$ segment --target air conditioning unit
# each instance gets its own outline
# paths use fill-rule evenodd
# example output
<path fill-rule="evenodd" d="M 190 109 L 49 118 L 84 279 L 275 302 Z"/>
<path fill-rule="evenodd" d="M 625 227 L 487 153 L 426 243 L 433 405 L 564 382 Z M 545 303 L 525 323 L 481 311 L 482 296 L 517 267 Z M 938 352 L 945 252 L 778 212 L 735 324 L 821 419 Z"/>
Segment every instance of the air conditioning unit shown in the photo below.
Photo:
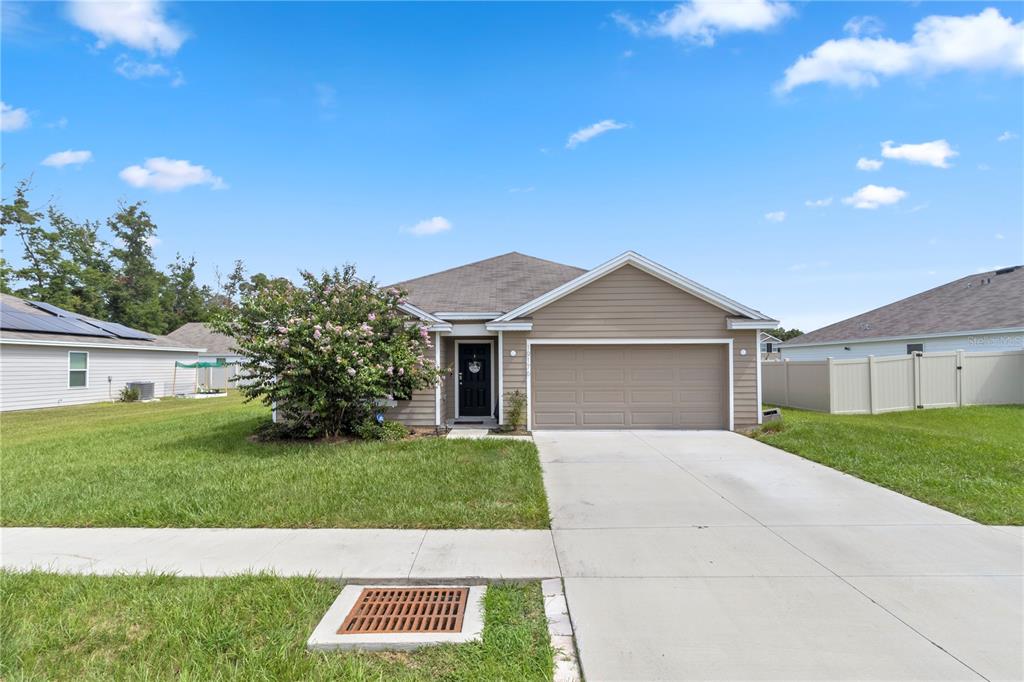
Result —
<path fill-rule="evenodd" d="M 127 388 L 137 390 L 140 401 L 155 400 L 155 383 L 151 381 L 136 381 L 134 382 L 127 382 Z"/>

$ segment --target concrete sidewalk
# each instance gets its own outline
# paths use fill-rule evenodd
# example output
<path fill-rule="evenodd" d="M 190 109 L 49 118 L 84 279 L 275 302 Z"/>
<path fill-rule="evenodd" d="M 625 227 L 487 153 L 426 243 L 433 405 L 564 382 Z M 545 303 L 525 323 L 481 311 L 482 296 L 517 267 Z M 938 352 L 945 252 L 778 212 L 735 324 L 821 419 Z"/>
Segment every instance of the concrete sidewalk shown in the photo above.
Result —
<path fill-rule="evenodd" d="M 441 582 L 451 580 L 521 581 L 560 576 L 550 530 L 404 530 L 382 529 L 203 529 L 105 528 L 4 528 L 0 530 L 0 567 L 11 570 L 42 569 L 55 572 L 96 574 L 166 572 L 189 576 L 213 576 L 265 571 L 285 576 L 315 576 L 353 581 L 392 581 Z"/>

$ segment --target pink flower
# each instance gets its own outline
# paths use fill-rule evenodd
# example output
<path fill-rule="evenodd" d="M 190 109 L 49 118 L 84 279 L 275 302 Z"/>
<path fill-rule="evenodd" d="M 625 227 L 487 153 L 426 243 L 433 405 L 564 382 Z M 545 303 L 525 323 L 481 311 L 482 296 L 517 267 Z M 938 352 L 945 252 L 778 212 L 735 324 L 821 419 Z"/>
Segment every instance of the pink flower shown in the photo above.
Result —
<path fill-rule="evenodd" d="M 349 375 L 354 377 L 356 374 L 356 369 L 351 367 L 347 368 L 347 372 Z"/>
<path fill-rule="evenodd" d="M 314 339 L 320 339 L 322 335 L 321 330 L 317 327 L 314 331 L 313 335 Z"/>
<path fill-rule="evenodd" d="M 288 328 L 284 326 L 278 326 L 277 329 L 278 332 L 283 334 L 288 332 Z"/>
<path fill-rule="evenodd" d="M 400 376 L 404 376 L 405 371 L 403 367 L 402 369 L 401 366 L 398 370 L 398 375 Z"/>
<path fill-rule="evenodd" d="M 386 368 L 385 373 L 390 376 L 394 374 L 394 370 L 393 366 L 390 366 Z"/>
<path fill-rule="evenodd" d="M 376 314 L 372 312 L 368 314 L 368 320 L 372 322 L 376 320 L 377 318 Z"/>

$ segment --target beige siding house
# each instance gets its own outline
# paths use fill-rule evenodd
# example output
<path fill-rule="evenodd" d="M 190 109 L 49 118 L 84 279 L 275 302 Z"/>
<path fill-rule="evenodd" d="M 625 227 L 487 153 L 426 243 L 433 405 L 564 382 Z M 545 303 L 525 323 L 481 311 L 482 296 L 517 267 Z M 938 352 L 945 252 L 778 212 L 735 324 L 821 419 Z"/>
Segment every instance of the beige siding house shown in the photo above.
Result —
<path fill-rule="evenodd" d="M 154 383 L 154 397 L 174 395 L 176 380 L 178 390 L 192 392 L 196 370 L 179 369 L 175 377 L 175 361 L 195 362 L 201 348 L 194 348 L 170 339 L 84 317 L 50 306 L 40 306 L 4 293 L 0 297 L 0 411 L 9 411 L 80 404 L 116 400 L 127 383 L 141 381 Z"/>
<path fill-rule="evenodd" d="M 440 386 L 419 392 L 390 411 L 389 416 L 415 426 L 448 426 L 460 423 L 504 423 L 509 394 L 519 390 L 526 398 L 525 426 L 529 429 L 643 429 L 654 428 L 739 429 L 760 423 L 759 330 L 775 327 L 779 322 L 629 251 L 589 271 L 520 254 L 512 253 L 396 284 L 409 291 L 409 301 L 434 335 L 436 362 L 447 370 Z"/>

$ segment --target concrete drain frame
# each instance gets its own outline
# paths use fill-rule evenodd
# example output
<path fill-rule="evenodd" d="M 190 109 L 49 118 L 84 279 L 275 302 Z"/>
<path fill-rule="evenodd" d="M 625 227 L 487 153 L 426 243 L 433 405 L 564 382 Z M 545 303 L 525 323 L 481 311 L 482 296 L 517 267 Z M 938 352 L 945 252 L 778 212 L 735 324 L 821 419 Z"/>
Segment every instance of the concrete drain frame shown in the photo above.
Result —
<path fill-rule="evenodd" d="M 483 602 L 486 586 L 420 585 L 347 585 L 325 614 L 307 641 L 307 649 L 317 651 L 342 650 L 410 650 L 431 645 L 477 641 L 482 640 L 483 624 Z"/>

